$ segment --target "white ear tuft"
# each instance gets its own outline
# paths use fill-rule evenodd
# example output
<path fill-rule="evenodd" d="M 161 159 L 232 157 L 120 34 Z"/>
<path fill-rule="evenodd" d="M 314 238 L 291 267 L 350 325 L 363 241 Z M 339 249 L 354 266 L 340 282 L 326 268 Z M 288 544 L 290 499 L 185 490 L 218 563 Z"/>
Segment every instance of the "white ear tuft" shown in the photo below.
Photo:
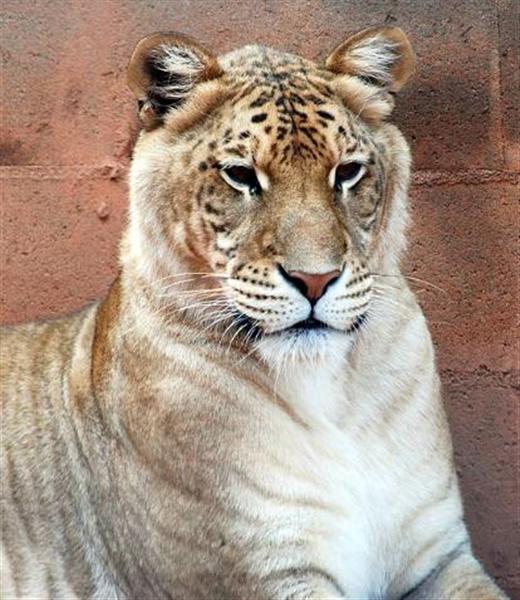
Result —
<path fill-rule="evenodd" d="M 142 39 L 136 47 L 130 61 L 128 69 L 128 84 L 138 101 L 141 119 L 146 126 L 156 125 L 169 110 L 181 106 L 189 96 L 197 84 L 220 76 L 222 72 L 216 58 L 198 43 L 185 35 L 173 33 L 157 33 Z"/>
<path fill-rule="evenodd" d="M 383 27 L 366 29 L 353 36 L 338 46 L 327 59 L 326 66 L 338 76 L 337 87 L 343 90 L 343 97 L 346 105 L 355 104 L 354 110 L 367 120 L 374 121 L 386 118 L 391 111 L 394 103 L 391 94 L 401 89 L 413 72 L 415 60 L 411 46 L 405 34 L 398 28 Z"/>
<path fill-rule="evenodd" d="M 183 102 L 194 87 L 200 80 L 206 66 L 198 55 L 190 49 L 166 44 L 161 44 L 149 54 L 147 65 L 151 78 L 147 91 L 147 96 L 160 114 L 171 108 L 178 106 Z"/>
<path fill-rule="evenodd" d="M 393 85 L 393 81 L 391 69 L 398 57 L 398 45 L 391 40 L 384 38 L 379 34 L 374 37 L 369 37 L 361 40 L 359 44 L 354 46 L 349 50 L 348 57 L 348 62 L 344 65 L 351 73 L 371 83 L 389 88 Z"/>

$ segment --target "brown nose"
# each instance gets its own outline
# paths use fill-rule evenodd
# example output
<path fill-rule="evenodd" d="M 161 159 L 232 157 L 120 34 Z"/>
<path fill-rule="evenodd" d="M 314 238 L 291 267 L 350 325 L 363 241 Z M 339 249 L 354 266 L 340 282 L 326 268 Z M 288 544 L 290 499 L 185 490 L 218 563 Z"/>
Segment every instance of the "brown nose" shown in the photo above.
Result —
<path fill-rule="evenodd" d="M 282 269 L 280 269 L 285 278 L 298 288 L 313 304 L 324 294 L 327 287 L 339 278 L 341 271 L 337 270 L 319 274 L 313 274 L 296 271 L 287 272 Z"/>

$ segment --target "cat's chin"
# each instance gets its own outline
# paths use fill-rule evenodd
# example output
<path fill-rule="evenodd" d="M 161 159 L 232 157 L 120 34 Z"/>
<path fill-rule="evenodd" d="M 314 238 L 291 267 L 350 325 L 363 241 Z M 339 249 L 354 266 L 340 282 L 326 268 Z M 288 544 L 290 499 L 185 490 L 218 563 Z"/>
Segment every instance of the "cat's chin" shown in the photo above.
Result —
<path fill-rule="evenodd" d="M 315 362 L 345 356 L 351 348 L 354 340 L 352 335 L 326 327 L 292 327 L 278 332 L 264 335 L 254 342 L 258 353 L 267 364 L 280 368 L 288 368 L 292 365 L 303 362 Z"/>

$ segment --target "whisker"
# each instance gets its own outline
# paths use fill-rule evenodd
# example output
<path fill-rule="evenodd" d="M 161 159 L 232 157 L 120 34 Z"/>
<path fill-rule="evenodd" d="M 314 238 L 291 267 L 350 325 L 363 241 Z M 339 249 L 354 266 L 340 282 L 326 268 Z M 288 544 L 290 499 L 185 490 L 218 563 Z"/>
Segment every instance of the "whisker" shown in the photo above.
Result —
<path fill-rule="evenodd" d="M 385 294 L 376 288 L 372 289 L 373 294 L 372 298 L 374 299 L 383 300 L 404 308 L 410 309 L 411 307 L 409 305 L 402 302 L 397 298 Z"/>
<path fill-rule="evenodd" d="M 410 305 L 393 296 L 386 294 L 377 289 L 372 289 L 372 300 L 380 300 L 385 301 L 409 310 L 412 308 Z"/>
<path fill-rule="evenodd" d="M 449 295 L 446 290 L 433 283 L 423 279 L 413 276 L 402 274 L 398 275 L 386 274 L 371 272 L 370 275 L 377 277 L 381 277 L 402 278 L 421 283 L 430 287 L 444 294 Z"/>
<path fill-rule="evenodd" d="M 225 274 L 209 273 L 184 273 L 182 274 L 171 274 L 152 281 L 151 285 L 156 285 L 166 281 L 167 282 L 165 287 L 179 285 L 210 278 L 221 279 L 228 279 L 231 277 Z"/>
<path fill-rule="evenodd" d="M 222 293 L 226 291 L 226 288 L 215 288 L 213 289 L 191 290 L 182 290 L 175 292 L 170 293 L 166 292 L 159 294 L 159 297 L 163 297 L 170 296 L 175 293 L 175 298 L 179 298 L 205 296 L 219 296 L 224 297 Z"/>
<path fill-rule="evenodd" d="M 231 338 L 229 342 L 227 350 L 226 349 L 226 354 L 229 353 L 230 350 L 232 346 L 233 342 L 239 333 L 245 328 L 247 328 L 248 324 L 246 323 L 245 322 L 242 326 L 237 329 L 237 330 Z"/>
<path fill-rule="evenodd" d="M 198 308 L 202 308 L 206 309 L 210 307 L 220 307 L 228 305 L 227 301 L 221 300 L 212 300 L 210 301 L 202 301 L 190 304 L 186 306 L 180 307 L 178 308 L 177 312 L 183 312 L 191 309 Z"/>
<path fill-rule="evenodd" d="M 236 317 L 224 331 L 222 335 L 222 338 L 224 338 L 228 331 L 236 324 L 237 320 L 237 318 Z"/>
<path fill-rule="evenodd" d="M 185 279 L 178 281 L 176 281 L 160 285 L 159 288 L 165 290 L 186 284 L 194 282 L 199 282 L 201 278 L 191 278 L 189 279 Z M 209 288 L 202 288 L 205 289 L 211 289 Z"/>

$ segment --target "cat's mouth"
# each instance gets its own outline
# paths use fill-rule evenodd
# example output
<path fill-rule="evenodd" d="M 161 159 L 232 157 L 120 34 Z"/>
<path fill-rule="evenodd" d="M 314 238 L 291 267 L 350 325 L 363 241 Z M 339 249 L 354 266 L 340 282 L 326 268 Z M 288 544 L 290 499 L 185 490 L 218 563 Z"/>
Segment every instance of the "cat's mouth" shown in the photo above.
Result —
<path fill-rule="evenodd" d="M 312 316 L 298 322 L 287 328 L 278 331 L 270 335 L 278 335 L 291 334 L 302 335 L 313 332 L 320 333 L 334 332 L 348 334 L 356 334 L 363 326 L 367 319 L 367 313 L 365 312 L 355 318 L 348 328 L 344 330 L 335 328 L 320 320 Z"/>
<path fill-rule="evenodd" d="M 355 319 L 346 330 L 337 329 L 312 316 L 296 323 L 289 327 L 270 333 L 266 333 L 259 324 L 253 319 L 242 313 L 237 313 L 237 327 L 243 331 L 251 341 L 256 340 L 267 335 L 268 336 L 299 335 L 297 336 L 313 333 L 323 333 L 332 332 L 348 334 L 353 334 L 358 332 L 363 326 L 367 319 L 367 314 L 366 312 L 355 318 Z"/>
<path fill-rule="evenodd" d="M 285 331 L 303 331 L 319 329 L 330 329 L 330 327 L 325 323 L 311 316 L 306 319 L 299 322 L 284 330 Z"/>

